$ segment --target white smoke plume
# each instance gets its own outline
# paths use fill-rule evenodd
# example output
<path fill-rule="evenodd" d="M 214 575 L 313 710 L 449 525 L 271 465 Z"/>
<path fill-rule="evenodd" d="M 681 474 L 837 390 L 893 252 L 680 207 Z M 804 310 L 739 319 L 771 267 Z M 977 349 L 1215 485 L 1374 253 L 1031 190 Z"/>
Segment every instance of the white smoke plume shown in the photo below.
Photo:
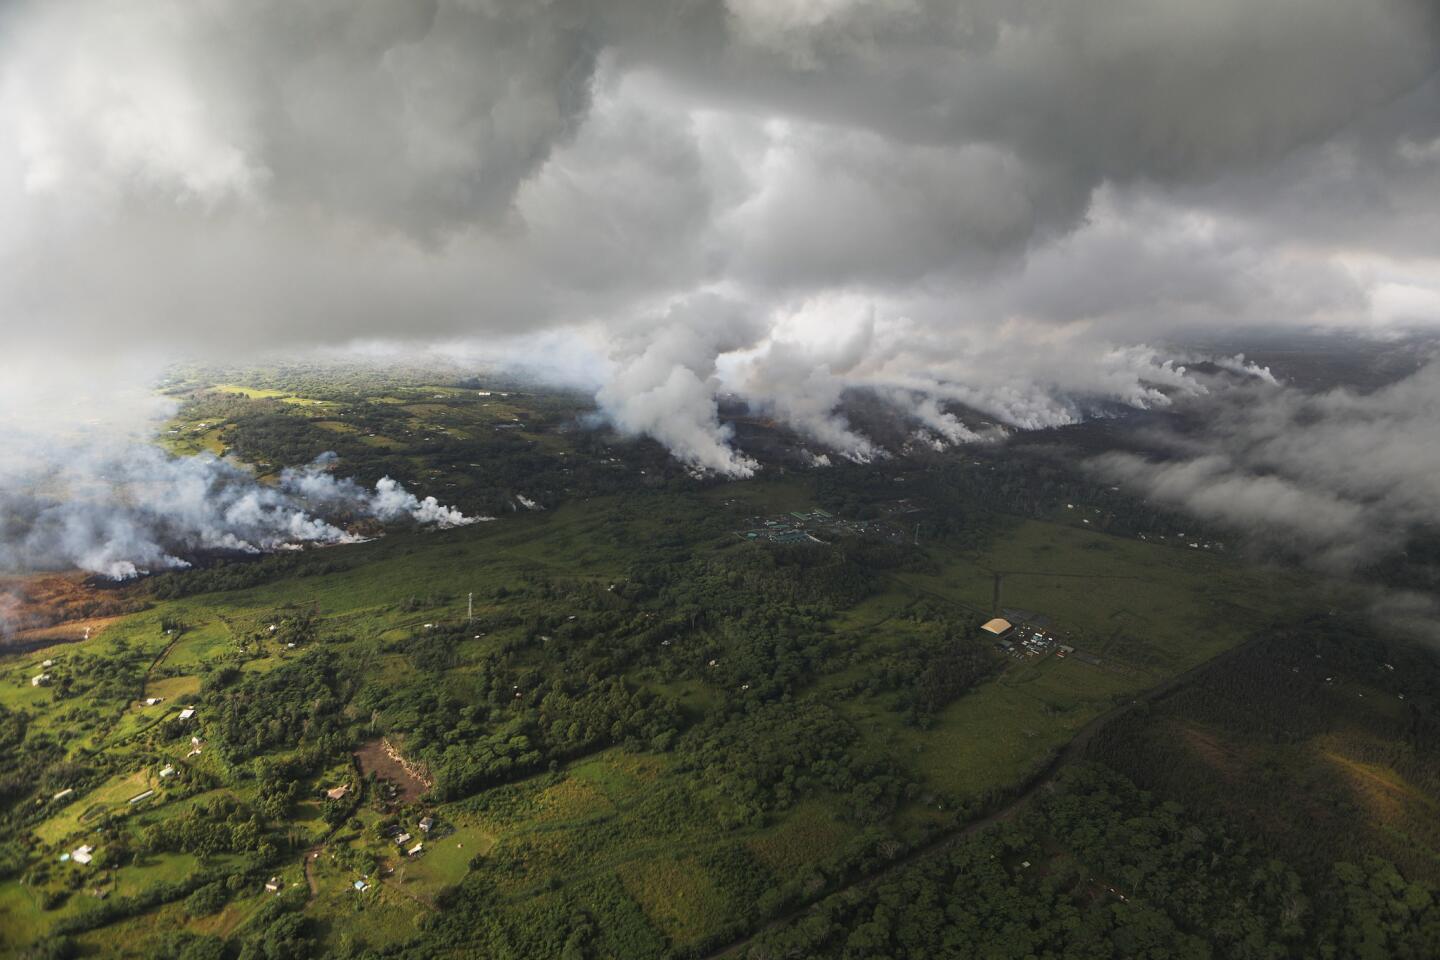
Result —
<path fill-rule="evenodd" d="M 1253 378 L 1274 386 L 1280 385 L 1279 379 L 1273 374 L 1268 366 L 1263 367 L 1247 360 L 1244 354 L 1240 353 L 1230 357 L 1217 357 L 1212 362 L 1218 367 L 1243 377 Z"/>
<path fill-rule="evenodd" d="M 488 518 L 467 516 L 454 508 L 440 504 L 433 495 L 420 499 L 404 489 L 403 485 L 389 477 L 383 477 L 377 482 L 374 494 L 362 502 L 371 514 L 381 521 L 392 521 L 407 517 L 420 525 L 431 525 L 444 529 L 471 524 Z"/>
<path fill-rule="evenodd" d="M 371 518 L 390 523 L 402 519 L 443 528 L 475 521 L 429 497 L 421 501 L 387 477 L 369 492 L 350 479 L 329 476 L 319 463 L 305 470 L 285 473 L 275 487 L 258 483 L 248 471 L 208 454 L 175 458 L 154 447 L 136 443 L 110 456 L 76 448 L 42 477 L 10 478 L 0 498 L 0 571 L 27 571 L 77 568 L 118 580 L 152 572 L 187 568 L 197 554 L 221 552 L 254 554 L 302 545 L 351 543 L 360 539 L 339 525 L 347 518 Z"/>
<path fill-rule="evenodd" d="M 325 453 L 303 469 L 287 469 L 281 473 L 278 483 L 279 489 L 304 505 L 320 512 L 350 511 L 385 522 L 394 522 L 408 519 L 418 524 L 446 529 L 491 519 L 486 517 L 469 517 L 452 507 L 441 505 L 433 495 L 421 499 L 407 491 L 401 483 L 387 476 L 378 480 L 373 491 L 367 490 L 351 478 L 335 477 L 329 471 L 338 463 L 334 453 Z"/>
<path fill-rule="evenodd" d="M 8 638 L 19 630 L 30 625 L 22 614 L 22 603 L 20 597 L 4 588 L 0 588 L 0 638 Z"/>
<path fill-rule="evenodd" d="M 709 294 L 671 305 L 658 335 L 637 346 L 620 345 L 628 355 L 615 363 L 611 375 L 596 396 L 609 421 L 624 431 L 649 435 L 664 444 L 679 459 L 698 468 L 732 476 L 750 476 L 759 465 L 730 446 L 731 431 L 719 421 L 716 396 L 718 385 L 716 365 L 718 357 L 749 344 L 760 330 L 738 305 Z"/>

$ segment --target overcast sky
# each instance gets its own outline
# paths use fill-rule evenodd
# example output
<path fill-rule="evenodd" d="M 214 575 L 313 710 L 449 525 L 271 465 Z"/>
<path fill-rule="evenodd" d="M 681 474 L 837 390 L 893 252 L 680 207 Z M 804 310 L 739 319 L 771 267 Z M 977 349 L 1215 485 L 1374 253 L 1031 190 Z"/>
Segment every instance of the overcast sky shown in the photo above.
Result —
<path fill-rule="evenodd" d="M 216 356 L 381 339 L 524 352 L 591 388 L 617 425 L 656 436 L 693 464 L 736 474 L 749 467 L 715 419 L 713 396 L 722 389 L 772 411 L 825 446 L 862 459 L 876 451 L 832 412 L 847 385 L 875 385 L 938 434 L 955 428 L 933 401 L 959 399 L 1019 428 L 1068 421 L 1099 400 L 1151 405 L 1196 387 L 1163 345 L 1195 332 L 1322 326 L 1389 332 L 1435 324 L 1440 312 L 1440 6 L 1427 0 L 682 0 L 396 1 L 390 0 L 11 0 L 0 11 L 0 400 L 35 391 L 35 371 L 85 370 L 85 396 L 105 397 L 92 371 L 120 354 Z"/>

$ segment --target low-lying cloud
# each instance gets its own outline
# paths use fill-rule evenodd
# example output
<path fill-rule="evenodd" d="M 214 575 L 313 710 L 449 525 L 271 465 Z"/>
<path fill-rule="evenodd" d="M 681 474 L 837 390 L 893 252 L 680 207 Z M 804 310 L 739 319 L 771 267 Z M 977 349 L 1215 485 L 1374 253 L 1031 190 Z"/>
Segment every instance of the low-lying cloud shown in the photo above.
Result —
<path fill-rule="evenodd" d="M 1200 402 L 1204 426 L 1196 432 L 1163 438 L 1164 456 L 1152 459 L 1129 453 L 1110 453 L 1091 464 L 1106 475 L 1129 483 L 1159 501 L 1264 537 L 1281 540 L 1321 566 L 1342 569 L 1397 549 L 1414 527 L 1440 522 L 1440 363 L 1431 362 L 1413 375 L 1369 393 L 1343 388 L 1313 394 L 1278 385 L 1262 375 L 1251 385 L 1213 392 Z"/>

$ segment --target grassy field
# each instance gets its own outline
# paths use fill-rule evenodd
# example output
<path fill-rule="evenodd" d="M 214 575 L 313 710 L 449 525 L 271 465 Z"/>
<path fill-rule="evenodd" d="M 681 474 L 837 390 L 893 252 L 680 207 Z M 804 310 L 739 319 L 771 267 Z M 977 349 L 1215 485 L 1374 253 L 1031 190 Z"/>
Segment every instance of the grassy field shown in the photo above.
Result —
<path fill-rule="evenodd" d="M 1144 670 L 1166 674 L 1189 668 L 1238 643 L 1260 623 L 1291 613 L 1304 593 L 1302 580 L 1292 574 L 1248 569 L 1213 553 L 1153 544 L 1046 522 L 1026 521 L 1016 525 L 980 555 L 949 561 L 937 575 L 906 575 L 905 581 L 920 590 L 996 616 L 1004 606 L 1040 612 L 1055 622 L 1056 630 L 1087 651 Z M 1000 579 L 999 604 L 995 603 L 995 578 Z"/>
<path fill-rule="evenodd" d="M 725 899 L 714 882 L 695 859 L 673 855 L 668 857 L 631 861 L 621 866 L 618 874 L 627 891 L 640 906 L 657 929 L 676 947 L 686 947 L 717 931 L 728 921 Z"/>
<path fill-rule="evenodd" d="M 1123 697 L 1148 685 L 1071 659 L 1058 660 L 1052 657 L 1044 662 L 1015 669 L 945 709 L 930 732 L 903 740 L 937 787 L 960 796 L 976 796 L 1018 781 L 1046 757 L 1069 741 L 1078 730 Z"/>
<path fill-rule="evenodd" d="M 781 877 L 814 864 L 817 851 L 836 849 L 855 832 L 855 828 L 836 819 L 833 810 L 822 802 L 810 801 L 800 805 L 774 827 L 758 833 L 747 840 L 747 845 L 759 861 Z"/>

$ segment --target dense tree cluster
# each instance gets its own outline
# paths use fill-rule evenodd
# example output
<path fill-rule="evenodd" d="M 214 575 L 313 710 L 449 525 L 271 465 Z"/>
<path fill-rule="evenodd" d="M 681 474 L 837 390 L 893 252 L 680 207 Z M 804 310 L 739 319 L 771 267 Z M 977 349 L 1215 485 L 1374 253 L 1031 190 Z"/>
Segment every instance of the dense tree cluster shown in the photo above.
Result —
<path fill-rule="evenodd" d="M 468 678 L 468 696 L 429 682 L 399 684 L 371 683 L 362 690 L 356 704 L 384 721 L 386 728 L 405 732 L 407 753 L 425 764 L 434 778 L 436 796 L 452 800 L 591 750 L 626 742 L 664 748 L 686 722 L 676 706 L 666 698 L 614 676 L 567 681 L 561 676 L 508 669 L 498 656 L 483 657 Z M 430 663 L 437 657 L 453 663 L 446 638 L 438 631 L 405 644 L 407 651 L 420 651 L 421 662 Z"/>
<path fill-rule="evenodd" d="M 171 600 L 204 593 L 245 589 L 280 580 L 327 575 L 353 568 L 357 562 L 352 556 L 336 551 L 314 551 L 310 552 L 284 552 L 256 558 L 232 558 L 193 568 L 156 575 L 146 580 L 146 588 L 157 600 Z"/>
<path fill-rule="evenodd" d="M 848 958 L 936 957 L 1094 959 L 1107 958 L 1174 958 L 1178 960 L 1271 960 L 1316 957 L 1419 960 L 1440 952 L 1440 911 L 1433 888 L 1404 881 L 1385 863 L 1337 864 L 1312 895 L 1293 868 L 1267 856 L 1214 821 L 1202 820 L 1175 803 L 1161 803 L 1101 766 L 1068 769 L 1059 788 L 1025 818 L 946 847 L 892 872 L 878 883 L 852 895 L 830 898 L 792 923 L 762 936 L 747 952 L 750 960 L 797 956 Z"/>
<path fill-rule="evenodd" d="M 1429 651 L 1400 640 L 1381 641 L 1360 618 L 1325 614 L 1271 630 L 1151 708 L 1108 726 L 1090 746 L 1090 754 L 1155 792 L 1220 811 L 1241 823 L 1249 823 L 1272 851 L 1308 873 L 1327 871 L 1333 861 L 1381 853 L 1413 875 L 1440 882 L 1435 856 L 1440 849 L 1440 833 L 1427 798 L 1440 794 L 1440 709 L 1427 691 L 1440 690 L 1440 668 Z M 1365 799 L 1367 783 L 1388 795 L 1379 809 Z M 1393 771 L 1376 780 L 1368 771 Z M 1384 776 L 1396 776 L 1395 786 L 1385 786 Z"/>
<path fill-rule="evenodd" d="M 740 714 L 714 717 L 695 728 L 683 741 L 681 754 L 686 766 L 699 772 L 734 804 L 736 822 L 764 823 L 770 812 L 787 808 L 805 794 L 824 789 L 847 796 L 849 811 L 861 822 L 876 822 L 890 813 L 902 797 L 915 794 L 916 785 L 897 765 L 887 759 L 859 756 L 851 749 L 859 737 L 853 726 L 831 707 L 812 699 L 768 704 Z"/>
<path fill-rule="evenodd" d="M 597 960 L 602 957 L 656 957 L 665 953 L 665 943 L 646 920 L 641 910 L 613 880 L 582 884 L 562 892 L 534 897 L 515 911 L 499 910 L 494 886 L 481 874 L 472 874 L 438 900 L 439 911 L 427 918 L 423 940 L 407 949 L 407 960 L 435 960 L 460 954 L 504 960 L 530 960 L 544 956 L 566 960 Z"/>
<path fill-rule="evenodd" d="M 103 700 L 124 702 L 134 698 L 139 692 L 145 671 L 151 660 L 150 655 L 121 635 L 110 641 L 107 650 L 100 654 L 76 651 L 66 656 L 63 669 L 56 670 L 52 690 L 56 700 L 71 699 L 86 695 Z"/>
<path fill-rule="evenodd" d="M 336 654 L 319 648 L 265 673 L 247 673 L 231 686 L 207 693 L 205 701 L 205 729 L 233 764 L 280 747 L 327 742 L 332 752 L 340 751 L 350 740 L 348 724 L 341 711 L 353 692 L 355 682 Z"/>
<path fill-rule="evenodd" d="M 890 704 L 913 725 L 927 727 L 940 710 L 957 699 L 999 668 L 1003 661 L 989 640 L 959 635 L 955 626 L 946 624 L 940 632 L 926 631 L 908 635 L 904 643 L 888 650 L 871 661 L 865 674 L 851 683 L 847 691 L 853 695 L 895 692 Z"/>
<path fill-rule="evenodd" d="M 221 794 L 213 796 L 195 805 L 181 814 L 148 826 L 142 833 L 142 847 L 153 852 L 166 851 L 192 853 L 202 857 L 213 857 L 222 853 L 239 852 L 259 852 L 264 856 L 272 853 L 274 848 L 266 849 L 266 827 L 256 811 L 230 796 Z"/>

